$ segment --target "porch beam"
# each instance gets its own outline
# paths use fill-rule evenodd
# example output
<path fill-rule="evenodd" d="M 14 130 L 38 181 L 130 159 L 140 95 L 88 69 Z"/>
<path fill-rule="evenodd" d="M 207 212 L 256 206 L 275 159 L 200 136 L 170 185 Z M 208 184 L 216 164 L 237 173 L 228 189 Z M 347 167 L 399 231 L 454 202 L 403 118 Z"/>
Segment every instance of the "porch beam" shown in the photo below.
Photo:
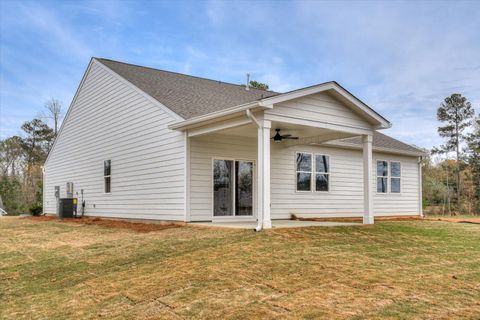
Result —
<path fill-rule="evenodd" d="M 262 224 L 264 229 L 268 229 L 272 228 L 270 209 L 270 137 L 271 121 L 261 120 L 260 119 L 258 129 L 258 138 L 257 181 L 257 217 Z"/>
<path fill-rule="evenodd" d="M 373 164 L 373 147 L 372 149 L 373 135 L 362 135 L 363 147 L 363 169 L 364 178 L 363 176 L 364 184 L 364 207 L 363 224 L 374 224 L 373 205 L 373 172 L 372 168 Z"/>
<path fill-rule="evenodd" d="M 270 113 L 269 114 L 268 110 L 264 112 L 264 119 L 270 121 L 287 123 L 302 126 L 306 126 L 318 128 L 327 129 L 340 132 L 349 133 L 353 135 L 371 135 L 372 129 L 351 126 L 341 125 L 336 124 L 318 120 L 306 119 L 296 116 L 279 115 Z"/>
<path fill-rule="evenodd" d="M 344 133 L 336 132 L 334 133 L 329 133 L 317 136 L 303 137 L 296 140 L 289 140 L 285 141 L 285 146 L 303 145 L 314 144 L 320 144 L 333 140 L 341 139 L 350 137 L 355 136 L 349 133 Z"/>

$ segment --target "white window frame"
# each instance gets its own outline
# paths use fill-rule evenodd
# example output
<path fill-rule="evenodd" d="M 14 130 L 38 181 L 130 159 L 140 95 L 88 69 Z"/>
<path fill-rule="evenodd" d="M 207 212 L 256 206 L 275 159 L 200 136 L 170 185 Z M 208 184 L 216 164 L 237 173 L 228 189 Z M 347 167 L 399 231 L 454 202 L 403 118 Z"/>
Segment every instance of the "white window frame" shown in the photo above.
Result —
<path fill-rule="evenodd" d="M 313 167 L 314 165 L 314 171 L 313 182 L 312 182 L 314 186 L 313 191 L 319 193 L 329 193 L 330 191 L 330 180 L 331 174 L 330 176 L 331 168 L 331 159 L 330 155 L 321 153 L 315 153 L 314 156 L 314 162 Z M 328 176 L 327 185 L 327 191 L 317 190 L 316 189 L 316 175 L 318 174 L 324 174 Z M 328 172 L 317 172 L 316 163 L 316 157 L 318 156 L 323 156 L 327 157 L 328 165 Z"/>
<path fill-rule="evenodd" d="M 390 161 L 383 159 L 376 159 L 375 162 L 375 188 L 376 194 L 380 195 L 384 195 L 389 193 L 390 189 L 389 190 L 390 165 Z M 379 176 L 378 173 L 378 162 L 386 162 L 387 164 L 387 175 L 385 176 Z M 379 192 L 378 189 L 378 178 L 386 178 L 387 180 L 387 187 L 385 192 Z"/>
<path fill-rule="evenodd" d="M 391 161 L 390 162 L 389 174 L 390 178 L 390 193 L 394 195 L 397 195 L 402 193 L 402 180 L 403 170 L 403 166 L 401 161 L 393 160 Z M 391 174 L 392 167 L 392 163 L 398 163 L 400 166 L 400 176 L 396 177 L 393 177 Z M 400 183 L 400 191 L 398 192 L 393 192 L 391 191 L 392 185 L 392 179 L 398 179 Z"/>
<path fill-rule="evenodd" d="M 330 193 L 331 183 L 331 157 L 329 154 L 300 151 L 294 151 L 294 164 L 295 180 L 295 184 L 294 189 L 296 193 Z M 301 171 L 297 170 L 297 154 L 307 154 L 311 156 L 311 171 Z M 309 173 L 311 178 L 310 185 L 310 190 L 297 190 L 298 184 L 298 173 Z M 316 191 L 316 177 L 317 173 L 320 174 L 324 174 L 328 175 L 328 191 Z M 317 172 L 316 163 L 316 156 L 326 156 L 328 159 L 328 172 Z"/>
<path fill-rule="evenodd" d="M 102 165 L 103 163 L 103 183 L 104 181 L 103 188 L 103 193 L 106 194 L 111 194 L 112 192 L 112 177 L 111 179 L 112 173 L 112 163 L 111 159 L 105 159 L 107 160 L 103 160 Z M 105 162 L 108 161 L 110 162 L 110 175 L 105 175 Z M 106 178 L 109 178 L 110 180 L 110 188 L 109 192 L 106 192 Z"/>
<path fill-rule="evenodd" d="M 314 161 L 313 153 L 309 152 L 298 151 L 294 153 L 294 157 L 295 175 L 295 192 L 302 193 L 309 193 L 313 192 L 313 181 L 312 177 L 314 172 L 314 165 L 313 161 Z M 299 154 L 306 154 L 310 155 L 311 159 L 311 171 L 301 171 L 297 170 L 297 155 Z M 310 190 L 298 190 L 298 173 L 309 173 L 311 178 L 310 183 Z"/>

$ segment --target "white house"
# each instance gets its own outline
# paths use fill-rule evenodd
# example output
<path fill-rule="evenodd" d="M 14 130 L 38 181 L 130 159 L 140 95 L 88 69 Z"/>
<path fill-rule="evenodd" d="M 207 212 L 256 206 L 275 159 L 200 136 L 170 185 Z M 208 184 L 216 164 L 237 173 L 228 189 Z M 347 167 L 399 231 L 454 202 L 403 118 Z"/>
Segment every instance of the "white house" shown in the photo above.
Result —
<path fill-rule="evenodd" d="M 270 228 L 272 219 L 288 219 L 293 214 L 300 217 L 363 217 L 364 223 L 373 223 L 375 216 L 413 216 L 422 214 L 420 158 L 425 154 L 422 150 L 384 135 L 379 130 L 391 127 L 390 122 L 334 81 L 283 93 L 268 91 L 98 58 L 92 58 L 67 113 L 57 139 L 44 166 L 44 212 L 56 213 L 55 186 L 60 186 L 61 197 L 65 196 L 67 183 L 73 183 L 73 193 L 81 202 L 82 194 L 86 202 L 86 216 L 189 221 L 258 221 L 259 226 Z"/>

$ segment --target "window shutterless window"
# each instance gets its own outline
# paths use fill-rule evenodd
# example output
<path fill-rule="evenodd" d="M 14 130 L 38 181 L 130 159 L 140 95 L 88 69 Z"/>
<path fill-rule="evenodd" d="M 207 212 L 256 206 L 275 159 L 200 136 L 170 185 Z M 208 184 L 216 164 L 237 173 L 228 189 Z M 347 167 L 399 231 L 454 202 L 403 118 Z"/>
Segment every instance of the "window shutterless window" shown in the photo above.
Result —
<path fill-rule="evenodd" d="M 315 155 L 315 190 L 318 191 L 329 191 L 329 157 L 325 155 Z"/>
<path fill-rule="evenodd" d="M 388 161 L 379 160 L 376 162 L 377 168 L 377 193 L 387 193 L 388 189 L 388 172 L 389 174 L 388 165 Z"/>
<path fill-rule="evenodd" d="M 312 167 L 312 155 L 308 153 L 296 153 L 296 191 L 311 191 Z"/>
<path fill-rule="evenodd" d="M 110 193 L 111 191 L 111 160 L 105 160 L 104 163 L 104 192 L 106 193 Z"/>
<path fill-rule="evenodd" d="M 391 193 L 400 193 L 401 191 L 401 163 L 399 162 L 393 162 L 393 160 L 390 164 L 390 183 Z"/>

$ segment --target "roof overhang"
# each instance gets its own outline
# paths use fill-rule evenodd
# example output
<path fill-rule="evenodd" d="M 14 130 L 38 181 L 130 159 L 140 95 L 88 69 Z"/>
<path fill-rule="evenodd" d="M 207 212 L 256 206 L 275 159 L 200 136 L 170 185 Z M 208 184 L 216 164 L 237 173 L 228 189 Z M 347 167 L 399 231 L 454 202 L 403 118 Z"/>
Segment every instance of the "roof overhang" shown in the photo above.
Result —
<path fill-rule="evenodd" d="M 212 121 L 213 119 L 220 118 L 254 108 L 267 109 L 271 109 L 276 104 L 325 91 L 333 92 L 337 98 L 341 99 L 352 109 L 366 119 L 372 124 L 374 129 L 386 129 L 391 127 L 391 123 L 385 118 L 378 113 L 337 83 L 333 81 L 295 90 L 259 100 L 211 113 L 175 123 L 168 127 L 173 130 L 180 130 L 182 131 L 206 121 Z"/>
<path fill-rule="evenodd" d="M 183 121 L 174 123 L 168 126 L 171 130 L 184 130 L 201 125 L 202 125 L 206 122 L 216 121 L 229 116 L 232 116 L 238 113 L 242 113 L 249 109 L 268 109 L 274 106 L 260 106 L 259 101 L 255 101 L 250 103 L 244 104 L 229 108 L 219 111 L 196 117 Z"/>
<path fill-rule="evenodd" d="M 395 154 L 407 156 L 423 157 L 428 156 L 428 153 L 419 149 L 416 151 L 411 151 L 389 148 L 373 146 L 373 151 L 381 153 Z M 343 148 L 348 149 L 357 149 L 361 150 L 362 146 L 358 144 L 341 141 L 336 140 L 330 141 L 320 143 L 325 146 L 330 146 Z"/>

